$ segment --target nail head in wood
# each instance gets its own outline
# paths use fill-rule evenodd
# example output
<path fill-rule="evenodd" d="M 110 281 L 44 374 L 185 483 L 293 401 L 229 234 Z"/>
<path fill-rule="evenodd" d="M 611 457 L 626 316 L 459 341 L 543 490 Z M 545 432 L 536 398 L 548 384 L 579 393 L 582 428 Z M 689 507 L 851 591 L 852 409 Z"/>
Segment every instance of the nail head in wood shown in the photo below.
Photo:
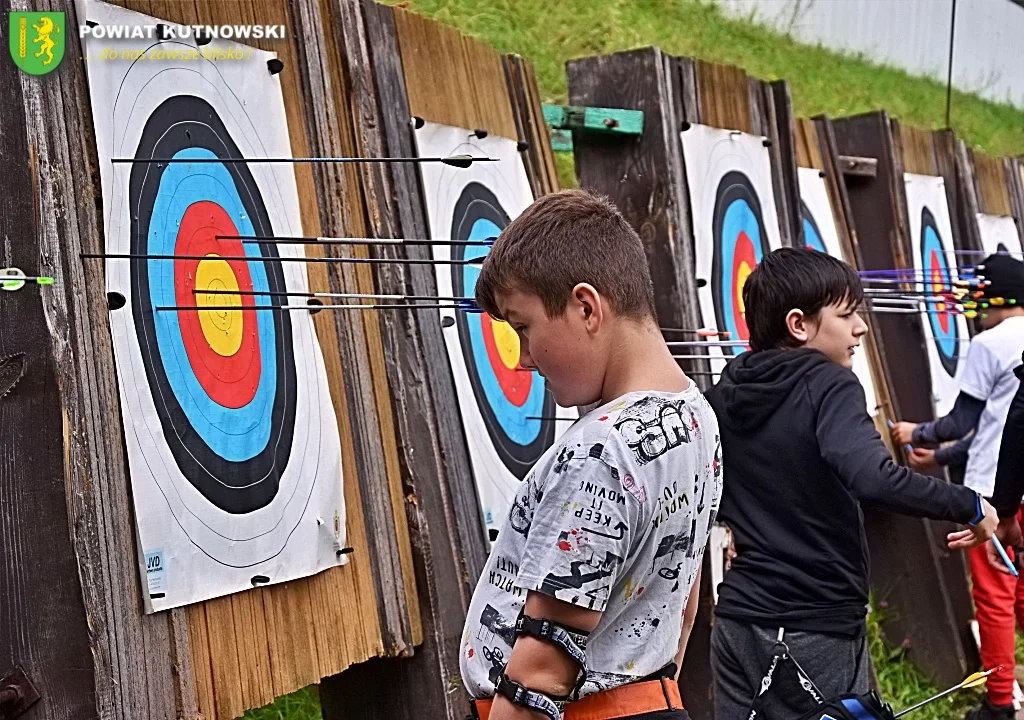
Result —
<path fill-rule="evenodd" d="M 872 178 L 877 177 L 877 170 L 878 162 L 877 158 L 839 155 L 839 164 L 843 174 L 849 176 L 868 177 Z"/>
<path fill-rule="evenodd" d="M 271 58 L 267 63 L 268 69 L 271 75 L 275 75 L 280 73 L 284 68 L 284 62 L 277 58 Z"/>
<path fill-rule="evenodd" d="M 27 712 L 40 698 L 39 693 L 24 671 L 19 667 L 15 667 L 0 678 L 0 717 L 4 720 L 14 720 Z"/>

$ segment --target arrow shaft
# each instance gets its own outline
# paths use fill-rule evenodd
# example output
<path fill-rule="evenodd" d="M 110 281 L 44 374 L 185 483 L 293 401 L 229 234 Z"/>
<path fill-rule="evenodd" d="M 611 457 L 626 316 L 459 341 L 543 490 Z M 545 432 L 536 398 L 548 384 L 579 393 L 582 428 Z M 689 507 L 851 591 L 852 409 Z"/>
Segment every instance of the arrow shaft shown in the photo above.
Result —
<path fill-rule="evenodd" d="M 80 256 L 86 259 L 131 259 L 154 260 L 214 260 L 256 262 L 291 262 L 339 264 L 394 264 L 417 265 L 463 265 L 478 264 L 484 261 L 483 257 L 464 260 L 392 259 L 380 258 L 323 258 L 248 256 L 229 256 L 138 254 L 132 253 L 116 254 L 94 253 L 84 253 Z"/>

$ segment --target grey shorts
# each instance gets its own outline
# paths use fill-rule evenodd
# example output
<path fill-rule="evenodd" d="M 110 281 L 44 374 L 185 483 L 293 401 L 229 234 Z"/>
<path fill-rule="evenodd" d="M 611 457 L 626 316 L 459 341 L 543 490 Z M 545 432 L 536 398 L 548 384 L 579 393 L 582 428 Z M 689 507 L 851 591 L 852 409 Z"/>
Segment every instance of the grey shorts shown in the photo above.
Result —
<path fill-rule="evenodd" d="M 714 720 L 745 720 L 752 702 L 771 662 L 779 629 L 770 629 L 720 617 L 715 619 L 711 640 L 711 663 L 714 682 Z M 869 656 L 866 636 L 854 640 L 822 634 L 787 630 L 785 641 L 791 653 L 826 699 L 848 693 L 867 693 L 869 689 Z M 770 687 L 764 696 L 758 720 L 793 720 L 816 708 L 813 699 L 799 684 L 792 664 L 786 663 L 775 673 Z"/>

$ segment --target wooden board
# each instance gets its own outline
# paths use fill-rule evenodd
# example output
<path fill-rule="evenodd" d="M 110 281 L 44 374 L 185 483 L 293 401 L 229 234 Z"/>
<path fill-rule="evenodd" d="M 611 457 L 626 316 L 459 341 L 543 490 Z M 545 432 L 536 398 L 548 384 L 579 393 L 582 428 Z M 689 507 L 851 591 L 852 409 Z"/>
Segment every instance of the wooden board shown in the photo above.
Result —
<path fill-rule="evenodd" d="M 844 176 L 840 164 L 831 122 L 827 116 L 812 119 L 801 118 L 796 121 L 795 130 L 797 162 L 799 166 L 818 169 L 824 174 L 830 203 L 844 258 L 859 270 L 856 250 L 857 238 Z M 892 417 L 890 392 L 879 354 L 872 317 L 866 313 L 862 315 L 869 329 L 862 341 L 862 350 L 867 358 L 875 393 L 873 400 L 877 405 L 878 412 L 874 419 L 880 435 L 892 454 L 894 450 L 885 419 Z"/>
<path fill-rule="evenodd" d="M 325 720 L 381 717 L 419 719 L 427 707 L 432 715 L 461 720 L 468 712 L 468 698 L 459 689 L 459 649 L 470 595 L 485 560 L 486 541 L 461 422 L 450 368 L 443 360 L 447 355 L 436 313 L 382 313 L 380 319 L 400 448 L 417 583 L 421 598 L 424 642 L 410 659 L 372 660 L 321 682 L 320 694 Z M 491 49 L 423 18 L 371 2 L 357 3 L 331 2 L 341 61 L 349 75 L 356 147 L 362 155 L 415 156 L 409 119 L 414 113 L 428 120 L 483 129 L 530 143 L 522 155 L 533 192 L 539 195 L 557 188 L 557 177 L 531 65 L 519 58 L 503 57 Z M 411 165 L 367 166 L 362 184 L 369 234 L 380 237 L 428 237 L 418 170 Z M 433 267 L 420 265 L 376 267 L 375 277 L 379 291 L 431 295 L 437 293 Z M 428 248 L 391 246 L 381 249 L 381 257 L 430 259 Z M 375 696 L 377 702 L 353 705 L 351 697 Z M 464 95 L 465 82 L 475 83 L 469 102 Z"/>
<path fill-rule="evenodd" d="M 0 396 L 0 589 L 0 675 L 20 665 L 44 697 L 33 715 L 38 718 L 87 717 L 95 713 L 96 702 L 93 672 L 108 670 L 109 654 L 93 658 L 89 644 L 90 629 L 81 591 L 68 522 L 68 505 L 65 495 L 64 419 L 43 299 L 51 288 L 31 285 L 14 292 L 0 292 L 0 365 L 9 371 L 13 385 L 3 381 Z M 6 89 L 6 99 L 0 106 L 0 169 L 4 190 L 0 196 L 0 267 L 18 267 L 30 276 L 46 270 L 39 263 L 37 209 L 33 201 L 39 187 L 27 131 L 21 72 L 13 63 L 0 63 L 0 85 Z M 5 18 L 11 3 L 0 0 L 0 12 Z"/>
<path fill-rule="evenodd" d="M 871 543 L 872 587 L 878 599 L 889 603 L 884 626 L 889 637 L 910 639 L 912 660 L 940 684 L 958 682 L 969 670 L 972 653 L 966 624 L 971 616 L 964 556 L 947 551 L 943 539 L 951 524 L 905 518 L 876 510 L 865 512 L 865 526 Z M 941 173 L 948 158 L 941 160 L 935 152 L 935 139 L 929 134 L 902 128 L 882 112 L 833 121 L 838 151 L 842 154 L 878 158 L 877 178 L 847 178 L 847 189 L 857 234 L 856 252 L 859 266 L 864 269 L 884 269 L 911 266 L 909 228 L 903 182 L 904 171 Z M 921 372 L 927 361 L 924 332 L 918 316 L 878 315 L 873 324 L 895 419 L 928 420 L 934 418 L 928 372 Z M 934 589 L 924 597 L 919 593 L 922 586 Z M 956 183 L 947 179 L 947 191 Z"/>
<path fill-rule="evenodd" d="M 46 357 L 33 355 L 32 374 L 15 391 L 31 391 L 47 371 L 57 378 L 46 384 L 54 411 L 48 419 L 36 408 L 36 437 L 56 436 L 66 450 L 57 482 L 38 486 L 61 494 L 48 499 L 52 512 L 69 514 L 72 547 L 42 540 L 33 543 L 34 554 L 61 551 L 73 570 L 48 579 L 49 598 L 64 601 L 60 652 L 68 657 L 81 651 L 85 635 L 74 635 L 74 590 L 88 619 L 91 656 L 72 662 L 56 688 L 46 681 L 47 671 L 36 670 L 46 697 L 38 717 L 168 718 L 228 718 L 376 655 L 409 653 L 423 636 L 390 392 L 378 317 L 320 313 L 315 319 L 341 435 L 349 543 L 354 549 L 348 565 L 308 578 L 149 616 L 143 614 L 120 415 L 105 298 L 101 263 L 79 261 L 78 255 L 102 249 L 98 176 L 85 74 L 77 34 L 69 38 L 65 63 L 44 82 L 13 71 L 11 81 L 25 97 L 6 106 L 25 119 L 4 121 L 5 161 L 13 164 L 7 178 L 36 169 L 35 180 L 8 186 L 4 199 L 12 208 L 28 207 L 40 223 L 33 235 L 21 221 L 18 237 L 32 240 L 31 257 L 44 258 L 39 270 L 58 279 L 39 306 L 48 319 L 45 329 L 18 324 L 18 336 L 28 333 Z M 294 156 L 306 156 L 319 147 L 328 107 L 347 107 L 347 86 L 328 74 L 332 103 L 313 102 L 325 74 L 310 73 L 305 38 L 321 35 L 325 26 L 319 1 L 249 0 L 232 3 L 196 3 L 191 0 L 139 0 L 119 4 L 173 22 L 281 24 L 287 26 L 286 41 L 260 41 L 253 44 L 278 53 L 285 66 L 281 78 Z M 308 165 L 295 166 L 305 232 L 359 235 L 366 231 L 358 170 L 350 166 L 332 184 Z M 372 272 L 340 273 L 318 265 L 309 268 L 311 290 L 373 291 Z M 34 655 L 60 672 L 63 662 L 47 644 L 46 602 L 40 599 L 18 617 L 32 617 L 40 636 L 20 635 Z M 354 150 L 348 115 L 336 137 L 338 156 Z M 41 461 L 19 461 L 14 476 L 19 487 L 30 481 L 23 473 L 47 466 Z M 74 5 L 53 0 L 48 6 L 68 12 L 68 27 L 78 26 Z M 0 423 L 20 401 L 14 393 L 0 402 Z M 344 198 L 342 210 L 332 216 L 325 208 L 324 196 Z M 59 532 L 60 521 L 39 525 L 39 531 Z M 92 711 L 74 716 L 75 702 L 88 704 Z M 7 337 L 0 332 L 0 349 L 7 351 Z"/>

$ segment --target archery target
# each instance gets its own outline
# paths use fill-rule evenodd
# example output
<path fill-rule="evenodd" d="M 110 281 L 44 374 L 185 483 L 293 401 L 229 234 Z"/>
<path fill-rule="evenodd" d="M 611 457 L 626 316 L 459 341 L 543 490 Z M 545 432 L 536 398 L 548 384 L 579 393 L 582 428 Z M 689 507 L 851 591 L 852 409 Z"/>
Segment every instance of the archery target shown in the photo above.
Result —
<path fill-rule="evenodd" d="M 976 217 L 983 248 L 986 255 L 1002 252 L 1009 252 L 1019 259 L 1024 251 L 1015 219 L 1010 216 L 999 216 L 977 213 Z M 980 255 L 976 258 L 985 257 Z"/>
<path fill-rule="evenodd" d="M 770 160 L 763 138 L 701 125 L 692 125 L 681 134 L 690 197 L 696 247 L 697 278 L 705 283 L 697 289 L 703 324 L 729 333 L 729 340 L 744 341 L 749 339 L 742 293 L 747 278 L 765 254 L 782 246 L 771 178 Z M 728 347 L 708 347 L 712 358 L 728 358 L 747 350 L 744 345 Z M 713 370 L 720 371 L 724 363 L 712 361 Z"/>
<path fill-rule="evenodd" d="M 509 325 L 485 314 L 442 309 L 443 330 L 485 522 L 489 529 L 499 529 L 519 483 L 568 424 L 555 418 L 575 419 L 576 411 L 557 407 L 540 374 L 519 367 L 519 338 Z M 476 163 L 466 170 L 437 164 L 420 165 L 432 240 L 481 241 L 495 237 L 534 200 L 515 141 L 491 135 L 479 140 L 469 130 L 427 123 L 415 132 L 419 156 L 445 156 L 459 154 L 499 158 L 498 162 Z M 438 295 L 474 298 L 480 264 L 436 265 Z M 486 256 L 490 246 L 434 246 L 434 259 L 463 261 Z"/>
<path fill-rule="evenodd" d="M 109 312 L 112 333 L 145 583 L 147 610 L 160 610 L 249 588 L 256 574 L 280 583 L 336 565 L 345 537 L 339 435 L 320 348 L 308 312 L 270 309 L 288 304 L 283 295 L 222 295 L 210 291 L 272 293 L 309 291 L 303 263 L 280 260 L 304 255 L 296 246 L 255 245 L 221 235 L 302 235 L 295 175 L 291 165 L 221 162 L 222 157 L 290 157 L 291 152 L 279 79 L 266 70 L 271 54 L 252 50 L 251 62 L 108 60 L 87 63 L 103 191 L 105 248 L 111 254 L 186 256 L 174 259 L 107 259 L 107 291 L 125 296 L 127 305 Z M 157 20 L 101 3 L 82 2 L 79 9 L 91 21 L 112 25 L 153 25 Z M 85 41 L 91 57 L 107 46 L 122 50 L 194 51 L 191 41 Z M 179 162 L 112 164 L 111 158 L 173 158 Z"/>
<path fill-rule="evenodd" d="M 941 292 L 949 288 L 950 284 L 958 278 L 955 256 L 952 252 L 952 232 L 943 178 L 906 173 L 905 183 L 914 268 L 918 275 L 918 288 L 930 292 Z M 966 354 L 969 336 L 965 317 L 947 313 L 948 306 L 941 301 L 929 300 L 924 303 L 922 321 L 926 337 L 933 397 L 937 414 L 944 415 L 951 410 L 958 392 L 963 369 L 960 358 Z"/>
<path fill-rule="evenodd" d="M 803 243 L 807 248 L 826 253 L 853 266 L 843 251 L 825 179 L 817 169 L 798 167 L 798 180 L 801 203 L 801 214 L 804 234 Z M 873 417 L 877 415 L 879 404 L 871 370 L 863 345 L 854 355 L 852 369 L 864 389 L 867 413 Z"/>

